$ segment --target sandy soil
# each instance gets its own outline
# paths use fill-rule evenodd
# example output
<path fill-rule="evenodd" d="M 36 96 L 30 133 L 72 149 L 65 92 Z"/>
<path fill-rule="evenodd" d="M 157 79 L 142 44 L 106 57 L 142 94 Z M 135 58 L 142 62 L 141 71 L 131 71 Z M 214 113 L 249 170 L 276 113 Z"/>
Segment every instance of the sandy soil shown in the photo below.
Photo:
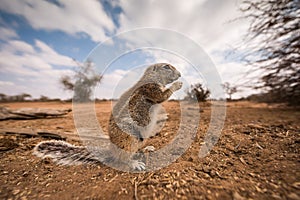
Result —
<path fill-rule="evenodd" d="M 209 104 L 202 104 L 201 118 L 197 136 L 188 151 L 175 162 L 168 166 L 157 171 L 137 174 L 118 171 L 104 165 L 94 166 L 89 165 L 73 166 L 60 166 L 48 160 L 42 160 L 32 155 L 32 149 L 37 143 L 46 139 L 35 137 L 31 138 L 20 135 L 14 135 L 0 134 L 0 199 L 234 199 L 238 200 L 249 199 L 300 199 L 300 159 L 299 154 L 300 148 L 300 111 L 295 109 L 280 107 L 272 107 L 262 104 L 257 104 L 246 102 L 228 103 L 226 120 L 220 140 L 207 157 L 199 159 L 198 152 L 209 124 L 210 116 L 210 109 Z M 29 130 L 46 130 L 57 133 L 68 135 L 67 141 L 74 144 L 80 144 L 73 121 L 73 116 L 72 112 L 65 117 L 58 118 L 31 120 L 14 120 L 0 121 L 0 131 L 18 128 Z M 161 148 L 173 138 L 179 121 L 180 113 L 177 102 L 166 102 L 164 106 L 169 115 L 169 119 L 160 133 L 149 141 L 157 148 Z M 1 104 L 0 106 L 7 106 L 12 109 L 27 107 L 36 107 L 64 109 L 73 107 L 70 103 L 50 102 L 48 103 L 19 103 Z M 105 132 L 106 130 L 111 108 L 111 102 L 96 103 L 97 117 Z"/>

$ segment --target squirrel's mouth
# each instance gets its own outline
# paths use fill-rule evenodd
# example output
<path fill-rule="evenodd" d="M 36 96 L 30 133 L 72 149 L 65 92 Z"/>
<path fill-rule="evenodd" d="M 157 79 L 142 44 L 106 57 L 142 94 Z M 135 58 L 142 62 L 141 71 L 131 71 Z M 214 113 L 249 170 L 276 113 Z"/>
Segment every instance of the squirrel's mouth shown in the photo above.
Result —
<path fill-rule="evenodd" d="M 174 81 L 180 78 L 181 76 L 181 74 L 178 70 L 176 73 L 176 77 L 175 75 Z"/>

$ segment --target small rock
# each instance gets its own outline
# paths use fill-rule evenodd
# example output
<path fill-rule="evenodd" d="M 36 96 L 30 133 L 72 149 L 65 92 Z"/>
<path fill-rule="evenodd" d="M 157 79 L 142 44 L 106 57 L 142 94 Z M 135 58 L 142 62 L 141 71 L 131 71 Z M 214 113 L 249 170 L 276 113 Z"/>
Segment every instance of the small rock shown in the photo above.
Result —
<path fill-rule="evenodd" d="M 29 174 L 30 173 L 25 171 L 22 175 L 23 177 L 27 177 Z"/>
<path fill-rule="evenodd" d="M 246 200 L 246 198 L 242 197 L 238 192 L 234 192 L 233 197 L 234 200 Z"/>
<path fill-rule="evenodd" d="M 296 182 L 292 184 L 292 186 L 298 189 L 300 189 L 300 182 Z"/>
<path fill-rule="evenodd" d="M 300 199 L 300 198 L 297 194 L 293 193 L 290 193 L 288 196 L 289 199 L 298 200 Z"/>
<path fill-rule="evenodd" d="M 280 196 L 276 194 L 272 194 L 272 197 L 275 199 L 282 199 Z"/>
<path fill-rule="evenodd" d="M 17 189 L 14 189 L 12 193 L 15 195 L 19 193 L 21 191 Z"/>
<path fill-rule="evenodd" d="M 203 166 L 202 170 L 204 171 L 202 172 L 209 173 L 211 171 L 209 167 L 205 166 Z"/>
<path fill-rule="evenodd" d="M 212 178 L 216 176 L 216 171 L 212 170 L 211 169 L 210 173 L 209 173 Z"/>

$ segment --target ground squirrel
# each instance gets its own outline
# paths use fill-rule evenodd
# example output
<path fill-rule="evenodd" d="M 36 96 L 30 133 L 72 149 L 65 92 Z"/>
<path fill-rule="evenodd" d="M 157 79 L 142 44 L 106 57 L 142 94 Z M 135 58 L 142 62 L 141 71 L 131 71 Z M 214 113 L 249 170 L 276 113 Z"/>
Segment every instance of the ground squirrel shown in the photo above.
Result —
<path fill-rule="evenodd" d="M 138 82 L 121 96 L 116 104 L 113 108 L 109 122 L 109 130 L 108 130 L 111 143 L 110 153 L 115 160 L 111 162 L 117 162 L 125 164 L 131 169 L 144 170 L 146 165 L 143 162 L 133 159 L 135 153 L 143 149 L 154 150 L 152 146 L 145 147 L 145 140 L 155 134 L 153 131 L 156 123 L 156 116 L 160 104 L 168 99 L 172 95 L 174 91 L 179 90 L 182 86 L 182 82 L 179 81 L 175 82 L 181 75 L 172 65 L 165 63 L 159 63 L 150 66 L 145 70 L 144 74 Z M 45 141 L 38 144 L 34 149 L 34 154 L 43 158 L 48 157 L 52 158 L 57 162 L 61 164 L 96 163 L 95 162 L 103 162 L 106 158 L 100 159 L 88 152 L 86 148 L 72 145 L 68 143 L 60 141 Z M 165 86 L 171 83 L 174 83 L 168 88 Z"/>

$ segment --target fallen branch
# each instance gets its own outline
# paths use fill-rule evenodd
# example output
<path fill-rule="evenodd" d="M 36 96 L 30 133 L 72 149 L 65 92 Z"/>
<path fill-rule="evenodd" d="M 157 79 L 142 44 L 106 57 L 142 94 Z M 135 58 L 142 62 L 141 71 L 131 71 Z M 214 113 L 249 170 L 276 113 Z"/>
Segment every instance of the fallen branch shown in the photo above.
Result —
<path fill-rule="evenodd" d="M 11 110 L 5 107 L 0 107 L 0 120 L 7 120 L 11 119 L 18 120 L 37 119 L 52 117 L 58 117 L 63 116 L 71 112 L 71 109 L 58 110 L 41 108 L 23 108 L 15 110 Z"/>
<path fill-rule="evenodd" d="M 14 129 L 3 129 L 0 131 L 0 135 L 18 135 L 27 138 L 33 138 L 38 137 L 50 139 L 62 140 L 66 140 L 66 136 L 63 135 L 59 133 L 54 133 L 50 131 L 35 131 L 28 129 L 20 129 L 16 128 Z"/>

